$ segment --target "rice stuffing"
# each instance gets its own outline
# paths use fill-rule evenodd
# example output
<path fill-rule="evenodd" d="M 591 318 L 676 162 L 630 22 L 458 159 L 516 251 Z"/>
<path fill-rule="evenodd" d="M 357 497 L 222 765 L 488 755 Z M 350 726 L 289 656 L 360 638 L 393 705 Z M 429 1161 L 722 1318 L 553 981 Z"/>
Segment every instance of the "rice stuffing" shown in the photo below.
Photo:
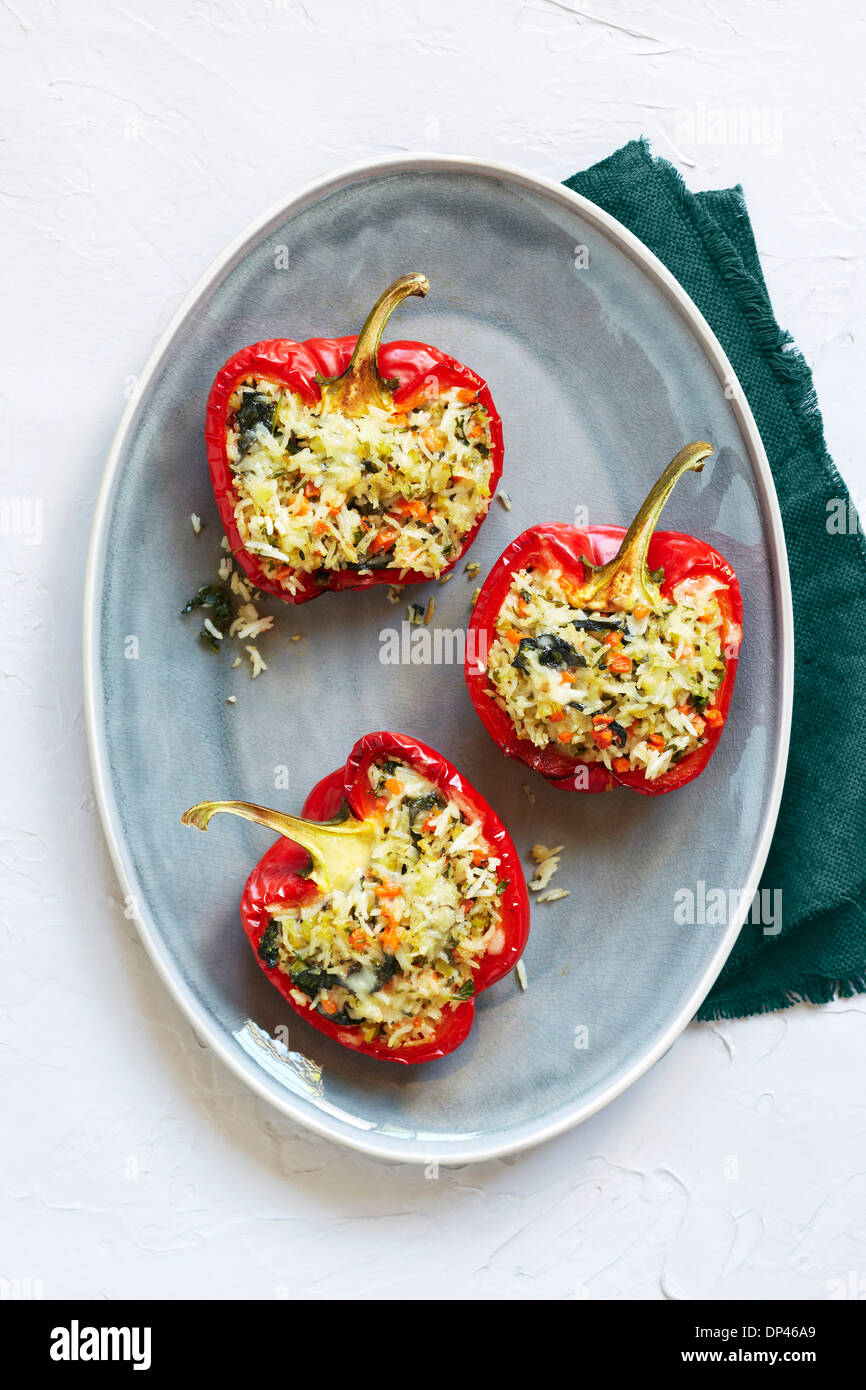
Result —
<path fill-rule="evenodd" d="M 294 1000 L 340 1024 L 359 1026 L 365 1043 L 383 1039 L 390 1048 L 425 1042 L 434 1036 L 445 1011 L 474 995 L 473 974 L 487 952 L 499 953 L 504 948 L 501 896 L 507 884 L 499 880 L 499 861 L 483 836 L 481 824 L 406 764 L 390 759 L 370 766 L 369 775 L 380 813 L 369 863 L 344 889 L 334 890 L 308 904 L 285 910 L 276 905 L 258 949 L 265 964 L 290 976 Z"/>
<path fill-rule="evenodd" d="M 238 384 L 228 403 L 226 445 L 236 493 L 235 519 L 244 547 L 259 558 L 272 578 L 291 594 L 298 585 L 297 573 L 351 569 L 363 572 L 386 568 L 438 578 L 489 506 L 492 469 L 490 419 L 487 411 L 467 390 L 452 390 L 405 413 L 371 407 L 361 418 L 348 417 L 336 411 L 319 413 L 277 382 L 249 376 Z"/>
<path fill-rule="evenodd" d="M 556 570 L 525 569 L 516 572 L 497 621 L 486 664 L 491 696 L 508 715 L 519 735 L 541 749 L 554 742 L 562 753 L 584 762 L 599 762 L 615 772 L 640 771 L 650 781 L 662 775 L 676 761 L 702 746 L 708 724 L 721 718 L 710 704 L 724 677 L 723 618 L 716 592 L 725 586 L 711 576 L 683 580 L 658 612 L 640 609 L 603 615 L 584 611 L 565 576 Z"/>

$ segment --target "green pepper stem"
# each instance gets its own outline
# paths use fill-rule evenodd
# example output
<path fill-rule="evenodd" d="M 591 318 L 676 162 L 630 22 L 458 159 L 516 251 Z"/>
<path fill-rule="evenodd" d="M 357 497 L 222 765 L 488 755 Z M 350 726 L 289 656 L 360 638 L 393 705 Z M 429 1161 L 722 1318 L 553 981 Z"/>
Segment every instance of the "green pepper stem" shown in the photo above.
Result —
<path fill-rule="evenodd" d="M 678 452 L 649 493 L 628 530 L 615 557 L 604 565 L 598 567 L 583 559 L 587 574 L 580 592 L 580 603 L 583 608 L 594 611 L 631 610 L 636 603 L 642 603 L 657 612 L 662 602 L 659 585 L 650 575 L 647 565 L 648 548 L 663 509 L 677 481 L 688 471 L 701 471 L 705 459 L 714 453 L 712 446 L 704 440 L 687 445 Z"/>
<path fill-rule="evenodd" d="M 266 827 L 302 846 L 309 854 L 313 867 L 313 878 L 325 892 L 349 882 L 357 871 L 367 866 L 375 835 L 375 828 L 371 822 L 358 820 L 353 817 L 330 822 L 315 822 L 242 801 L 212 801 L 196 804 L 182 815 L 182 823 L 205 831 L 214 814 L 224 812 L 235 815 Z"/>
<path fill-rule="evenodd" d="M 428 279 L 421 273 L 412 273 L 400 277 L 383 292 L 371 310 L 358 336 L 349 364 L 341 375 L 327 379 L 318 374 L 316 379 L 322 389 L 322 406 L 325 411 L 338 411 L 349 418 L 364 415 L 371 405 L 390 410 L 392 403 L 391 393 L 396 382 L 382 380 L 378 365 L 378 354 L 385 326 L 397 306 L 408 296 L 426 296 L 430 288 Z"/>

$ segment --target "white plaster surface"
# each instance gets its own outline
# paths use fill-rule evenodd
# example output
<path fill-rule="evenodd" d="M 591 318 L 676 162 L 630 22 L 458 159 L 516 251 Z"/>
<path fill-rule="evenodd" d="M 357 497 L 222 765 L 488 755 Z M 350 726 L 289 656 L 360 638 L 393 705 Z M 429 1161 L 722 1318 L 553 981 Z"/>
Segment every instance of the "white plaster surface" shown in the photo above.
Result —
<path fill-rule="evenodd" d="M 1 5 L 0 185 L 4 327 L 2 337 L 3 497 L 41 500 L 45 535 L 37 545 L 8 525 L 0 539 L 0 727 L 4 731 L 0 930 L 0 1296 L 202 1297 L 815 1298 L 866 1289 L 866 999 L 715 1026 L 692 1026 L 657 1067 L 611 1108 L 569 1135 L 528 1154 L 426 1178 L 422 1169 L 378 1164 L 300 1131 L 253 1096 L 202 1047 L 158 981 L 123 910 L 92 797 L 82 723 L 80 605 L 89 521 L 107 447 L 134 377 L 186 291 L 222 247 L 277 197 L 340 163 L 411 148 L 483 155 L 561 179 L 642 131 L 701 188 L 743 181 L 777 312 L 813 364 L 831 449 L 858 498 L 866 492 L 861 446 L 864 375 L 864 17 L 849 0 L 607 2 L 575 0 L 368 0 L 156 0 L 146 3 L 6 1 Z M 746 112 L 763 112 L 762 144 L 736 128 Z M 732 127 L 724 144 L 707 139 L 721 110 Z"/>

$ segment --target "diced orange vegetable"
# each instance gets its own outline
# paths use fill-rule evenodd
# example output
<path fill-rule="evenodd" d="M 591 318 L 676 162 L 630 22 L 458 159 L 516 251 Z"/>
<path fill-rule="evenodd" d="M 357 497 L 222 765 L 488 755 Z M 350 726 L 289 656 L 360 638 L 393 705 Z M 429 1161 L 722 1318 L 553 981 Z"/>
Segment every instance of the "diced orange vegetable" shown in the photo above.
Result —
<path fill-rule="evenodd" d="M 561 709 L 555 710 L 548 716 L 549 722 L 554 723 L 561 722 L 565 717 L 565 711 Z"/>
<path fill-rule="evenodd" d="M 612 715 L 598 714 L 592 717 L 593 725 L 597 728 L 603 728 L 608 726 L 614 722 Z"/>
<path fill-rule="evenodd" d="M 328 997 L 322 1001 L 320 1006 L 323 1012 L 328 1015 L 332 1015 L 338 1012 L 338 1005 Z"/>
<path fill-rule="evenodd" d="M 486 851 L 477 848 L 473 850 L 472 859 L 473 864 L 476 866 L 486 862 L 487 856 Z"/>
<path fill-rule="evenodd" d="M 512 644 L 516 646 L 521 642 L 521 634 L 513 629 L 506 632 L 505 635 L 506 639 Z"/>
<path fill-rule="evenodd" d="M 471 439 L 478 439 L 484 434 L 483 427 L 479 422 L 475 421 L 465 429 L 466 438 Z"/>
<path fill-rule="evenodd" d="M 392 423 L 400 427 L 407 425 L 408 424 L 406 412 L 399 410 L 392 413 L 391 419 Z"/>
<path fill-rule="evenodd" d="M 399 884 L 395 884 L 388 880 L 383 880 L 375 886 L 374 891 L 378 898 L 387 900 L 394 899 L 401 896 L 402 890 Z"/>
<path fill-rule="evenodd" d="M 432 454 L 444 450 L 446 442 L 445 436 L 437 429 L 431 425 L 426 428 L 421 434 L 421 438 L 427 448 Z"/>
<path fill-rule="evenodd" d="M 477 392 L 466 388 L 462 388 L 457 391 L 457 399 L 465 404 L 472 402 L 477 398 Z"/>
<path fill-rule="evenodd" d="M 656 749 L 665 749 L 665 741 L 664 737 L 658 734 L 653 734 L 648 737 L 647 742 Z"/>
<path fill-rule="evenodd" d="M 677 660 L 684 660 L 689 659 L 695 655 L 695 649 L 689 643 L 681 643 L 675 655 Z"/>
<path fill-rule="evenodd" d="M 698 713 L 692 714 L 691 721 L 696 734 L 699 738 L 702 737 L 706 727 L 706 722 Z"/>
<path fill-rule="evenodd" d="M 720 728 L 724 723 L 724 716 L 720 710 L 714 707 L 708 707 L 705 712 L 705 722 L 714 728 Z"/>
<path fill-rule="evenodd" d="M 381 938 L 381 942 L 384 949 L 388 952 L 392 954 L 396 951 L 401 938 L 401 934 L 395 923 L 391 922 L 382 933 Z"/>
<path fill-rule="evenodd" d="M 368 944 L 369 938 L 365 930 L 359 927 L 352 930 L 348 937 L 349 944 L 355 949 L 359 949 Z"/>
<path fill-rule="evenodd" d="M 393 777 L 386 778 L 385 785 L 386 789 L 394 795 L 399 795 L 403 790 L 403 784 L 397 779 Z"/>
<path fill-rule="evenodd" d="M 369 549 L 370 553 L 374 554 L 389 547 L 396 541 L 398 532 L 390 530 L 384 530 L 377 535 L 370 544 Z"/>
<path fill-rule="evenodd" d="M 622 641 L 622 634 L 618 631 L 609 631 L 604 638 L 604 643 L 610 647 L 615 647 L 621 645 Z"/>
<path fill-rule="evenodd" d="M 438 816 L 431 815 L 424 823 L 422 828 L 425 833 L 431 833 L 437 824 Z"/>
<path fill-rule="evenodd" d="M 291 509 L 293 513 L 298 516 L 306 515 L 309 510 L 309 504 L 302 498 L 298 498 L 292 505 Z"/>
<path fill-rule="evenodd" d="M 320 489 L 316 484 L 309 480 L 305 485 L 304 490 L 305 495 L 310 499 L 314 499 L 318 497 L 320 493 Z"/>
<path fill-rule="evenodd" d="M 618 757 L 612 760 L 612 767 L 614 771 L 621 774 L 630 771 L 630 762 L 628 758 L 624 757 Z"/>
<path fill-rule="evenodd" d="M 616 674 L 627 674 L 631 672 L 632 666 L 632 659 L 622 654 L 615 654 L 608 658 L 606 665 L 607 669 Z"/>
<path fill-rule="evenodd" d="M 633 616 L 639 621 L 640 621 L 648 617 L 651 611 L 648 605 L 640 603 L 635 603 L 633 610 Z"/>
<path fill-rule="evenodd" d="M 564 744 L 570 743 L 572 739 L 572 734 L 568 731 L 563 731 L 558 734 L 558 741 Z"/>
<path fill-rule="evenodd" d="M 318 521 L 313 524 L 312 531 L 313 536 L 320 536 L 326 533 L 329 529 L 328 524 L 324 521 Z"/>
<path fill-rule="evenodd" d="M 521 617 L 527 616 L 528 606 L 522 596 L 518 595 L 516 605 L 518 613 Z"/>
<path fill-rule="evenodd" d="M 608 729 L 598 729 L 593 732 L 593 740 L 598 747 L 602 749 L 609 746 L 613 740 L 613 733 Z"/>

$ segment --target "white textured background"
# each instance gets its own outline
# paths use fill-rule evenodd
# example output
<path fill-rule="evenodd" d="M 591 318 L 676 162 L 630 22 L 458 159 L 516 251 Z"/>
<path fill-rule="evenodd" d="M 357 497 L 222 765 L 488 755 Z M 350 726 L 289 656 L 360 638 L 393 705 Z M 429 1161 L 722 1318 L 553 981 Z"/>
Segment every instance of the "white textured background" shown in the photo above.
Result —
<path fill-rule="evenodd" d="M 561 179 L 642 132 L 700 188 L 743 182 L 777 312 L 814 366 L 831 449 L 858 498 L 866 491 L 860 448 L 864 370 L 864 22 L 849 0 L 743 0 L 573 4 L 568 0 L 369 0 L 217 0 L 58 4 L 4 0 L 0 13 L 4 57 L 1 105 L 3 498 L 41 500 L 45 539 L 33 545 L 8 522 L 0 539 L 0 686 L 6 791 L 0 831 L 0 1111 L 3 1117 L 0 1295 L 325 1297 L 820 1298 L 866 1290 L 866 1000 L 687 1031 L 669 1055 L 623 1099 L 575 1132 L 531 1154 L 425 1178 L 422 1169 L 383 1166 L 308 1136 L 254 1098 L 201 1047 L 157 980 L 122 909 L 94 807 L 83 735 L 79 645 L 81 591 L 90 516 L 106 451 L 132 382 L 183 295 L 229 239 L 292 187 L 350 160 L 408 149 L 479 154 Z M 760 144 L 750 140 L 748 113 L 759 113 Z M 729 138 L 713 140 L 721 112 Z"/>

